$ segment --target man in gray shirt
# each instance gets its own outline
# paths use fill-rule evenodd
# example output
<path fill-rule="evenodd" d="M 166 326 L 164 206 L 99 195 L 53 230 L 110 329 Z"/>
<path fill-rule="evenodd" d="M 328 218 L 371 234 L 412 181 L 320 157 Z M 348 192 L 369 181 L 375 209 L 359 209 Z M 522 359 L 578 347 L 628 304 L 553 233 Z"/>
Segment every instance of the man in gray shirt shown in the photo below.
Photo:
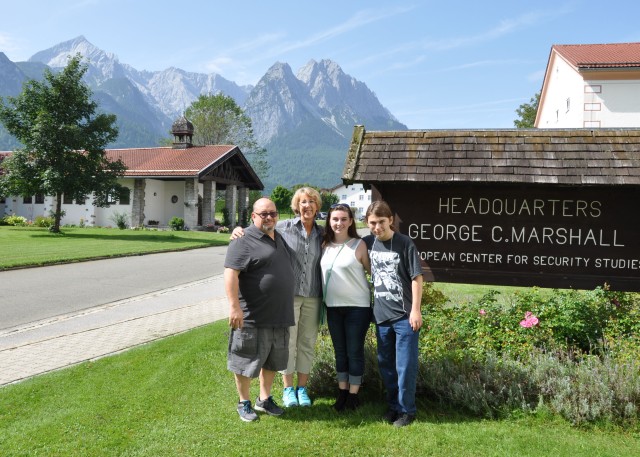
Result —
<path fill-rule="evenodd" d="M 293 296 L 295 283 L 290 251 L 280 234 L 275 231 L 278 215 L 275 204 L 267 198 L 261 198 L 254 204 L 251 216 L 253 224 L 245 229 L 245 236 L 231 241 L 226 255 L 224 278 L 226 294 L 230 305 L 229 322 L 231 329 L 227 368 L 234 373 L 239 399 L 237 411 L 243 421 L 253 421 L 258 419 L 249 399 L 251 378 L 260 377 L 260 393 L 255 403 L 255 410 L 278 416 L 284 412 L 274 401 L 271 395 L 271 389 L 276 372 L 286 368 L 288 357 L 289 327 L 294 326 Z"/>

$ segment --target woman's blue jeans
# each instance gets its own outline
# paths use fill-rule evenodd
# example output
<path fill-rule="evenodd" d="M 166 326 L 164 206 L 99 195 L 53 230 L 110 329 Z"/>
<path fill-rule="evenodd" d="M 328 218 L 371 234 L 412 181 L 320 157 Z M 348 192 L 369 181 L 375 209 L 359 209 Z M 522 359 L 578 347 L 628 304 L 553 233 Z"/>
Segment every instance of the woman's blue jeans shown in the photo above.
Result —
<path fill-rule="evenodd" d="M 364 372 L 364 345 L 365 337 L 371 321 L 371 307 L 327 307 L 327 322 L 332 341 L 334 347 L 337 377 L 339 382 L 347 382 L 351 385 L 361 385 Z"/>
<path fill-rule="evenodd" d="M 416 404 L 415 400 L 418 365 L 419 330 L 414 333 L 407 318 L 388 324 L 376 324 L 377 345 L 379 370 L 387 392 L 387 401 L 390 408 L 400 413 L 405 413 L 415 415 L 416 411 Z"/>

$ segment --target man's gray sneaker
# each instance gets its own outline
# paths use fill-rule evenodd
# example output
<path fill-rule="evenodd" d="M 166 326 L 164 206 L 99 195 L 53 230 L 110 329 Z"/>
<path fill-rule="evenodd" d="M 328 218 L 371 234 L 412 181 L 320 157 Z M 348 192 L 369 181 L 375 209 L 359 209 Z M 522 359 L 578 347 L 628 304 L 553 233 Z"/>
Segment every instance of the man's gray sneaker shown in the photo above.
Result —
<path fill-rule="evenodd" d="M 265 412 L 270 415 L 275 416 L 279 416 L 283 414 L 284 410 L 277 405 L 274 401 L 272 396 L 270 396 L 265 400 L 261 400 L 258 396 L 256 399 L 255 406 L 255 410 Z"/>
<path fill-rule="evenodd" d="M 250 400 L 246 400 L 244 401 L 240 401 L 237 406 L 237 411 L 242 421 L 248 422 L 255 421 L 259 419 L 259 417 L 256 413 L 252 407 Z"/>

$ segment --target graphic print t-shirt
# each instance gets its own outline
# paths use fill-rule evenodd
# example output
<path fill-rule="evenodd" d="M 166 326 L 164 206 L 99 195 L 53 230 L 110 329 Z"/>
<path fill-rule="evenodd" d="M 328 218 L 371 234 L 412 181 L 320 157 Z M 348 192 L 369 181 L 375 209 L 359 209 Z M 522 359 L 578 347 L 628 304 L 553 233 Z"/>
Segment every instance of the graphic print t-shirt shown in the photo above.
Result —
<path fill-rule="evenodd" d="M 363 238 L 367 246 L 370 258 L 372 276 L 374 288 L 374 304 L 373 311 L 376 324 L 395 321 L 407 317 L 411 311 L 412 303 L 412 295 L 411 286 L 412 278 L 422 274 L 422 269 L 418 253 L 414 243 L 408 236 L 395 232 L 391 239 L 386 241 L 381 241 L 370 235 Z"/>

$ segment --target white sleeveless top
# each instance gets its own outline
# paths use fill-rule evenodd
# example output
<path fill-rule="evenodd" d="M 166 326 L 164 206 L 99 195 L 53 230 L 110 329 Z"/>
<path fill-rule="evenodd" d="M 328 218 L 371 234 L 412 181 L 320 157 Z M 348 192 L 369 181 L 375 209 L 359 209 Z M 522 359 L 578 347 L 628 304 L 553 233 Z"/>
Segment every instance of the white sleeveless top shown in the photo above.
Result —
<path fill-rule="evenodd" d="M 358 239 L 351 239 L 344 244 L 329 243 L 323 250 L 321 265 L 323 281 L 323 286 L 326 290 L 325 304 L 329 307 L 342 307 L 346 306 L 369 307 L 371 298 L 370 286 L 366 278 L 364 267 L 355 256 L 356 248 L 362 240 Z M 330 278 L 328 275 L 331 269 Z"/>

